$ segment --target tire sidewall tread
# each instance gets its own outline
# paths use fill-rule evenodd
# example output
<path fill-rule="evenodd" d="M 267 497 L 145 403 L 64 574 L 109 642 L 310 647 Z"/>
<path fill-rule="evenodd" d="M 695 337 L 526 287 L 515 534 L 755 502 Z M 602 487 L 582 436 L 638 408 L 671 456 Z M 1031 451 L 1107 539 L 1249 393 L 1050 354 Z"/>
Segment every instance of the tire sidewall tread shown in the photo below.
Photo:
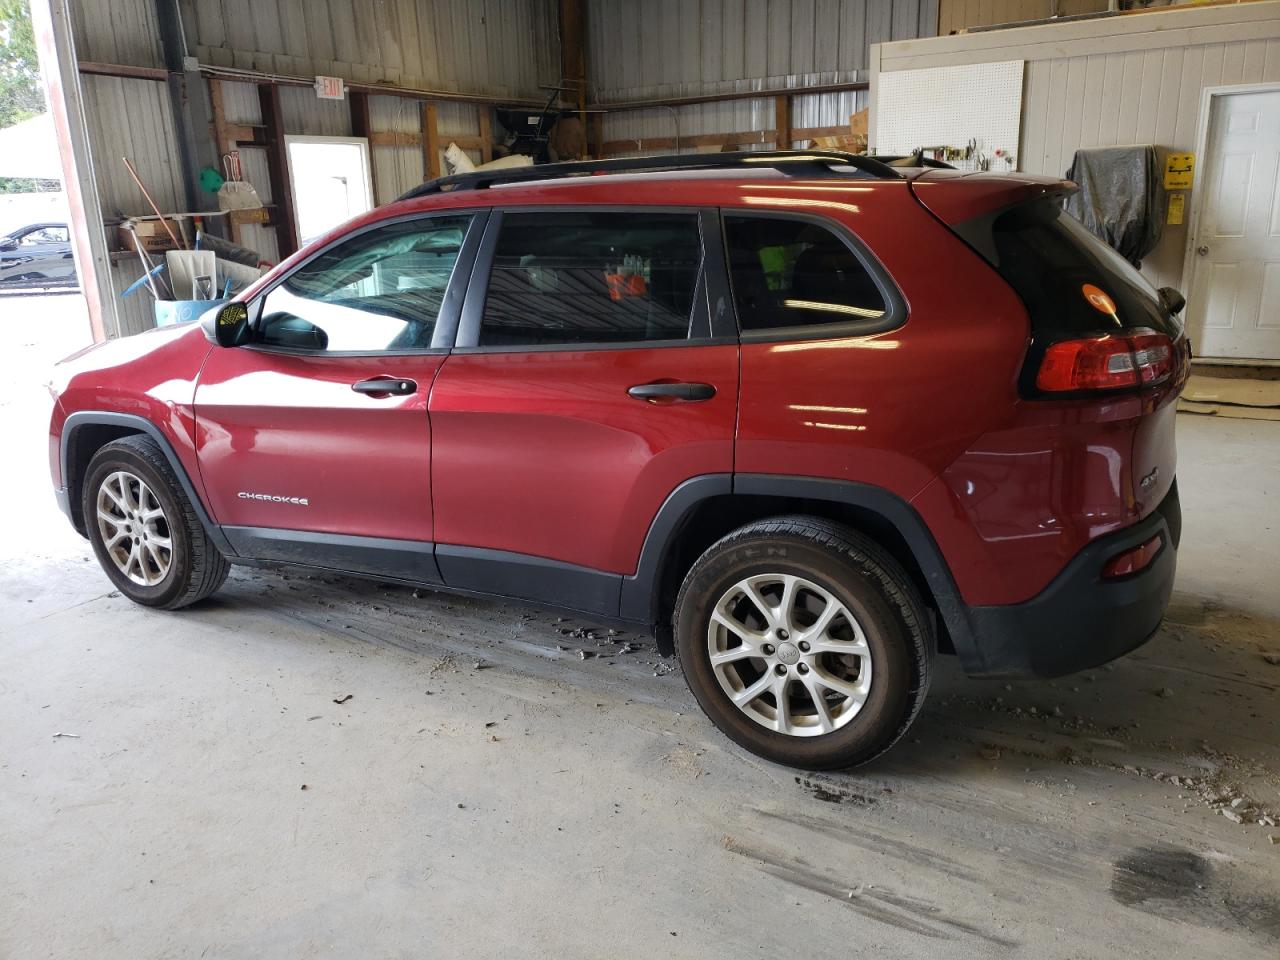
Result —
<path fill-rule="evenodd" d="M 746 749 L 780 763 L 814 770 L 846 768 L 874 760 L 899 740 L 917 716 L 928 690 L 937 643 L 919 592 L 899 562 L 876 542 L 844 525 L 810 516 L 781 516 L 744 525 L 715 543 L 695 562 L 681 587 L 675 606 L 676 647 L 689 686 L 705 712 L 727 736 Z M 818 737 L 787 736 L 767 729 L 743 714 L 722 692 L 706 653 L 706 629 L 710 608 L 734 582 L 755 572 L 794 572 L 815 580 L 838 596 L 858 619 L 872 648 L 872 689 L 861 711 L 846 727 Z"/>
<path fill-rule="evenodd" d="M 112 441 L 96 451 L 87 468 L 81 490 L 81 502 L 86 531 L 94 552 L 107 575 L 122 593 L 141 605 L 171 610 L 187 606 L 206 597 L 222 586 L 231 566 L 213 544 L 166 456 L 155 441 L 137 434 Z M 104 476 L 121 469 L 134 473 L 145 481 L 160 502 L 167 520 L 173 545 L 173 557 L 169 575 L 159 584 L 149 587 L 134 583 L 118 569 L 106 552 L 97 525 L 97 495 Z"/>

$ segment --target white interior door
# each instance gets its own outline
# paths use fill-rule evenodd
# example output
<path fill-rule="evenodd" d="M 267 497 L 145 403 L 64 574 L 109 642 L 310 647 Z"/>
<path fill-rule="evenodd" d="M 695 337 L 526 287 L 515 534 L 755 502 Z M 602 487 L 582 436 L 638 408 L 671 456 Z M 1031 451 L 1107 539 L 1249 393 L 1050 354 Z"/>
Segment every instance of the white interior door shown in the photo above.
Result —
<path fill-rule="evenodd" d="M 1210 98 L 1211 112 L 1199 188 L 1202 192 L 1194 249 L 1188 319 L 1195 352 L 1202 357 L 1280 359 L 1280 112 L 1280 90 L 1217 95 Z"/>
<path fill-rule="evenodd" d="M 350 219 L 371 210 L 374 206 L 368 143 L 364 138 L 293 136 L 285 136 L 290 176 L 293 189 L 295 217 L 299 244 L 304 245 Z"/>

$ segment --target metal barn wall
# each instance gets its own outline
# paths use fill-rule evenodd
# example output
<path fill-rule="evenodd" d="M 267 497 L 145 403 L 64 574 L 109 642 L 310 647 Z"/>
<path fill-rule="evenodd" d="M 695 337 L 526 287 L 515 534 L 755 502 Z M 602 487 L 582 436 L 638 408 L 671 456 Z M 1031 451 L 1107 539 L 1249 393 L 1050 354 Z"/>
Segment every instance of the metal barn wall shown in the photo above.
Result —
<path fill-rule="evenodd" d="M 1108 0 L 939 0 L 938 34 L 942 36 L 969 28 L 1044 19 L 1052 17 L 1102 12 L 1108 10 Z"/>
<path fill-rule="evenodd" d="M 507 96 L 538 96 L 540 84 L 555 84 L 560 74 L 557 0 L 182 0 L 184 26 L 195 53 L 203 63 L 294 76 L 334 75 L 358 83 L 386 83 L 405 87 Z"/>
<path fill-rule="evenodd" d="M 1258 2 L 1238 5 L 1183 9 L 885 44 L 872 51 L 876 73 L 945 65 L 1014 60 L 1026 60 L 1019 170 L 1061 176 L 1078 148 L 1149 143 L 1173 151 L 1195 152 L 1202 92 L 1206 87 L 1280 81 L 1280 2 Z M 1187 238 L 1187 225 L 1166 226 L 1161 242 L 1143 264 L 1143 271 L 1157 284 L 1185 289 L 1182 274 Z"/>
<path fill-rule="evenodd" d="M 556 0 L 179 0 L 188 51 L 205 64 L 286 76 L 336 75 L 353 82 L 390 84 L 412 88 L 537 99 L 547 94 L 540 86 L 556 83 L 561 71 Z M 94 169 L 104 219 L 151 213 L 120 159 L 128 155 L 163 210 L 176 213 L 185 207 L 178 147 L 167 88 L 162 82 L 81 74 Z M 154 0 L 75 0 L 70 5 L 78 60 L 152 68 L 164 66 Z M 346 101 L 320 101 L 309 87 L 283 86 L 280 92 L 286 134 L 350 136 L 350 104 Z M 421 146 L 378 146 L 370 148 L 377 202 L 388 202 L 424 179 Z M 372 130 L 421 134 L 420 103 L 393 97 L 370 97 Z M 257 86 L 222 80 L 224 108 L 229 122 L 262 123 Z M 479 109 L 475 105 L 441 102 L 436 118 L 442 147 L 454 136 L 479 134 Z M 154 325 L 150 297 L 141 292 L 116 304 L 120 334 L 138 333 Z M 266 204 L 272 200 L 264 150 L 243 148 L 244 173 Z M 279 257 L 274 228 L 242 226 L 242 240 L 272 262 Z M 112 269 L 112 285 L 120 292 L 141 273 L 136 255 L 115 254 Z"/>
<path fill-rule="evenodd" d="M 586 9 L 590 96 L 602 102 L 742 91 L 868 79 L 868 46 L 883 41 L 935 35 L 939 0 L 590 0 Z M 612 140 L 773 129 L 775 107 L 769 98 L 685 106 L 677 109 L 658 108 L 605 114 L 604 140 Z M 845 125 L 852 113 L 866 105 L 867 94 L 849 92 L 795 97 L 791 124 L 796 127 Z"/>

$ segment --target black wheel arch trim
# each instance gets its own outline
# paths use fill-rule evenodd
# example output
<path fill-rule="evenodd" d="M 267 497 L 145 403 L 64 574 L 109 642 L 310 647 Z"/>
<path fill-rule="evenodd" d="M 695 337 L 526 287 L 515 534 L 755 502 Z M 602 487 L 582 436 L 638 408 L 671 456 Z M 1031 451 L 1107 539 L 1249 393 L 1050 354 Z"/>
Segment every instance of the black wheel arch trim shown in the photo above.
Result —
<path fill-rule="evenodd" d="M 213 521 L 170 442 L 154 423 L 139 415 L 105 411 L 78 411 L 69 415 L 64 422 L 60 440 L 60 465 L 63 483 L 70 502 L 73 494 L 69 472 L 71 442 L 79 428 L 93 425 L 125 427 L 146 435 L 156 442 L 168 461 L 207 534 L 220 552 L 231 560 L 238 556 L 220 526 Z"/>
<path fill-rule="evenodd" d="M 645 539 L 635 575 L 623 578 L 619 613 L 623 618 L 657 625 L 659 647 L 671 651 L 670 629 L 664 630 L 661 621 L 660 570 L 688 519 L 702 500 L 730 494 L 829 501 L 859 507 L 876 513 L 900 533 L 912 554 L 965 670 L 980 673 L 984 665 L 969 613 L 941 551 L 921 516 L 903 499 L 883 488 L 856 482 L 787 475 L 728 473 L 703 475 L 684 481 L 669 495 L 660 508 Z"/>

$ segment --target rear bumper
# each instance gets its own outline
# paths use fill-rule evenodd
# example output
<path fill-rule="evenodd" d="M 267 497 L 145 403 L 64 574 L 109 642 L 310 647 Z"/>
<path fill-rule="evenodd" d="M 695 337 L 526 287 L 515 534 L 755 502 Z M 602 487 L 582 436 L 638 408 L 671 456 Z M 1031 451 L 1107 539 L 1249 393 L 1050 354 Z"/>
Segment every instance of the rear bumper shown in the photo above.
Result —
<path fill-rule="evenodd" d="M 969 675 L 997 676 L 1008 675 L 1055 677 L 1094 667 L 1126 654 L 1148 640 L 1161 623 L 1172 592 L 1181 527 L 1180 503 L 1176 483 L 1154 513 L 1131 527 L 1092 542 L 1034 599 L 1020 604 L 970 607 L 968 613 L 977 655 L 965 658 L 964 666 Z M 1104 564 L 1117 554 L 1139 545 L 1160 533 L 1164 542 L 1156 558 L 1143 570 L 1124 579 L 1104 580 L 1099 575 Z"/>

